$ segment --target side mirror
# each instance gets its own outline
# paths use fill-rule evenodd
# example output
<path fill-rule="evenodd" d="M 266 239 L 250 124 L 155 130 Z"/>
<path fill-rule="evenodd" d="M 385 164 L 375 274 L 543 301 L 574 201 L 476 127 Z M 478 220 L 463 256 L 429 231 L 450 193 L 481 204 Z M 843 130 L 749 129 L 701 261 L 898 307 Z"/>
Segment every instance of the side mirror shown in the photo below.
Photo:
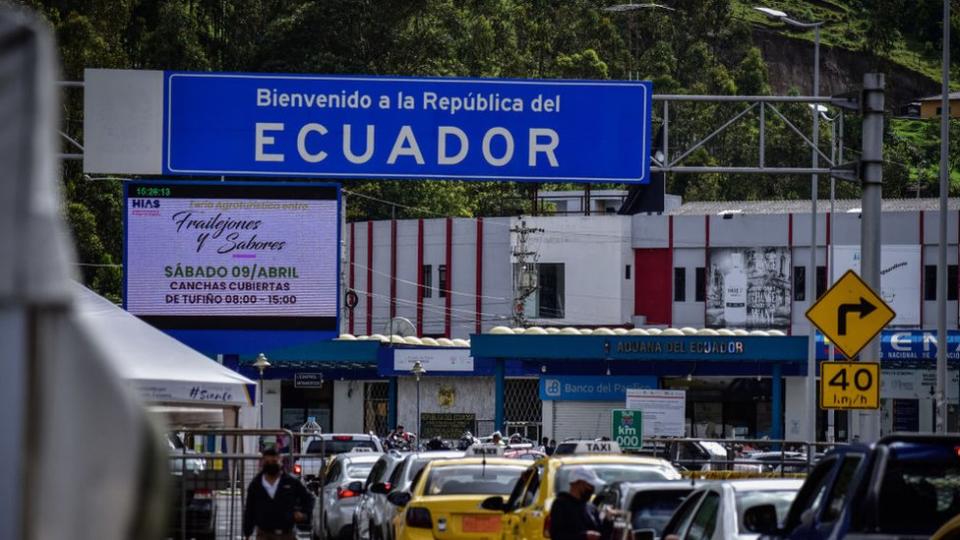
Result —
<path fill-rule="evenodd" d="M 352 481 L 347 485 L 347 489 L 356 493 L 364 493 L 363 481 Z"/>
<path fill-rule="evenodd" d="M 637 529 L 632 532 L 632 540 L 655 540 L 656 536 L 656 530 L 648 528 L 646 529 Z"/>
<path fill-rule="evenodd" d="M 390 487 L 389 483 L 380 482 L 374 484 L 370 486 L 369 490 L 371 493 L 385 495 L 390 492 Z"/>
<path fill-rule="evenodd" d="M 399 507 L 403 507 L 407 505 L 412 498 L 412 494 L 408 492 L 395 491 L 387 494 L 387 500 L 392 504 Z"/>
<path fill-rule="evenodd" d="M 815 516 L 815 509 L 811 508 L 804 511 L 801 515 L 800 519 L 801 525 L 805 526 L 809 526 L 813 524 Z"/>
<path fill-rule="evenodd" d="M 776 508 L 773 504 L 765 504 L 752 507 L 746 510 L 744 514 L 743 523 L 745 529 L 751 532 L 766 535 L 775 534 L 778 530 L 778 522 Z"/>
<path fill-rule="evenodd" d="M 492 496 L 485 499 L 481 502 L 481 508 L 494 511 L 503 512 L 507 509 L 503 497 L 499 496 Z"/>

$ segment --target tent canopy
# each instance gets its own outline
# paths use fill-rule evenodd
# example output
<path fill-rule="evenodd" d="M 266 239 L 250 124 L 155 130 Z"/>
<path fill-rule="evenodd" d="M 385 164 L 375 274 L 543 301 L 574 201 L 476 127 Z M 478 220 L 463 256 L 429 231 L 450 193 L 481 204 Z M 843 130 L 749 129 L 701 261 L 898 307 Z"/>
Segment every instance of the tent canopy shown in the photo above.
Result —
<path fill-rule="evenodd" d="M 250 406 L 252 402 L 248 388 L 256 383 L 179 342 L 83 286 L 76 283 L 77 302 L 76 307 L 81 323 L 87 326 L 105 352 L 104 356 L 122 379 L 128 381 L 146 403 L 181 403 L 228 406 Z"/>

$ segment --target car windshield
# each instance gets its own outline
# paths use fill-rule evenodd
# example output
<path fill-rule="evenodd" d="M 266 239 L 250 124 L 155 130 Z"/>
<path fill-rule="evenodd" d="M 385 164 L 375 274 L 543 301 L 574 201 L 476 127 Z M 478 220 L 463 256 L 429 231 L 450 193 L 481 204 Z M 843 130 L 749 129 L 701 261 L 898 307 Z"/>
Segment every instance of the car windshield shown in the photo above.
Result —
<path fill-rule="evenodd" d="M 797 493 L 796 490 L 756 490 L 752 491 L 738 491 L 736 494 L 736 500 L 738 523 L 738 528 L 741 534 L 753 534 L 756 532 L 748 530 L 744 526 L 744 516 L 746 511 L 757 506 L 766 505 L 773 505 L 776 510 L 778 525 L 782 525 L 791 504 Z"/>
<path fill-rule="evenodd" d="M 960 460 L 953 445 L 945 445 L 906 443 L 892 443 L 891 448 L 891 458 L 884 473 L 879 498 L 879 532 L 894 535 L 903 534 L 930 535 L 951 518 L 960 513 Z"/>
<path fill-rule="evenodd" d="M 347 477 L 353 479 L 366 479 L 373 467 L 373 463 L 347 463 L 345 471 Z"/>
<path fill-rule="evenodd" d="M 325 441 L 315 440 L 310 443 L 307 450 L 307 454 L 320 454 L 322 450 L 328 455 L 335 455 L 349 452 L 356 448 L 365 448 L 375 452 L 377 449 L 373 440 L 367 439 L 340 440 L 334 439 L 329 439 Z M 321 446 L 325 444 L 325 449 Z"/>
<path fill-rule="evenodd" d="M 486 465 L 473 465 L 471 466 L 448 466 L 435 468 L 431 470 L 426 482 L 423 493 L 428 496 L 441 495 L 509 495 L 521 473 L 525 470 L 526 466 Z"/>
<path fill-rule="evenodd" d="M 633 530 L 652 529 L 656 530 L 655 537 L 660 537 L 663 529 L 676 509 L 692 490 L 688 488 L 681 489 L 642 491 L 637 493 L 634 497 L 630 507 Z"/>
<path fill-rule="evenodd" d="M 680 475 L 672 474 L 669 470 L 664 468 L 625 463 L 614 463 L 610 464 L 590 464 L 576 465 L 576 467 L 582 466 L 593 470 L 605 485 L 615 482 L 642 482 L 671 480 L 678 479 Z M 555 489 L 556 493 L 566 492 L 569 488 L 569 475 L 573 465 L 561 467 L 557 472 L 555 479 Z M 602 486 L 593 486 L 597 489 Z"/>

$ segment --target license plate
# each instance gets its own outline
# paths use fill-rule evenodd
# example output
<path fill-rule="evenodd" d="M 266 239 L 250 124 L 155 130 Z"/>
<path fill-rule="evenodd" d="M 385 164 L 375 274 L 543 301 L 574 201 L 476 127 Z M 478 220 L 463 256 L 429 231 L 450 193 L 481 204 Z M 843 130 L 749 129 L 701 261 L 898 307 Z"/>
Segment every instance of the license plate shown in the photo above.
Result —
<path fill-rule="evenodd" d="M 501 529 L 501 517 L 496 515 L 490 516 L 476 516 L 468 515 L 462 517 L 462 531 L 465 533 L 486 533 L 499 532 Z"/>

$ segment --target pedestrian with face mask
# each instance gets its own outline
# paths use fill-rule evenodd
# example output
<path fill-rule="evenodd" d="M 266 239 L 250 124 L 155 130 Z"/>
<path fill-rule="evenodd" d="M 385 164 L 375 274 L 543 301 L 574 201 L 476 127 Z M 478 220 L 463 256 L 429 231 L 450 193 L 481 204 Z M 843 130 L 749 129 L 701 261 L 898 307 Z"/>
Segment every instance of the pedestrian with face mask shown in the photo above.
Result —
<path fill-rule="evenodd" d="M 597 508 L 590 501 L 595 491 L 603 483 L 591 468 L 580 466 L 573 466 L 568 474 L 569 484 L 569 489 L 558 494 L 553 503 L 550 510 L 550 532 L 552 540 L 601 540 L 601 522 Z"/>
<path fill-rule="evenodd" d="M 314 498 L 301 481 L 283 472 L 279 453 L 273 446 L 263 451 L 261 461 L 262 465 L 261 472 L 254 477 L 247 488 L 247 499 L 243 519 L 243 536 L 249 540 L 256 531 L 256 540 L 296 540 L 295 523 L 308 522 L 309 514 L 313 509 Z"/>

